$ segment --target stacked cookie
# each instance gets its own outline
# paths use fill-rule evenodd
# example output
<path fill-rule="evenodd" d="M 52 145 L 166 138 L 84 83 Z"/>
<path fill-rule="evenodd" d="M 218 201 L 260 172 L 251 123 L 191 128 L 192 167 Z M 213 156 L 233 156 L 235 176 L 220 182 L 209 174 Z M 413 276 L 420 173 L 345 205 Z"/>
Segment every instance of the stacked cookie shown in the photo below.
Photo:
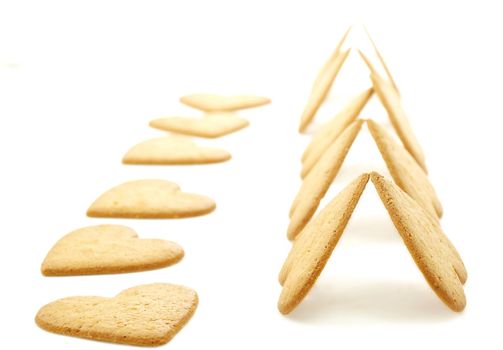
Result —
<path fill-rule="evenodd" d="M 48 304 L 40 309 L 36 317 L 36 323 L 42 328 L 52 332 L 97 340 L 136 345 L 154 346 L 166 343 L 181 329 L 194 313 L 198 303 L 197 293 L 190 288 L 172 284 L 158 283 L 134 287 L 123 291 L 113 298 L 95 297 L 68 297 Z M 134 272 L 162 268 L 179 262 L 184 256 L 184 249 L 174 242 L 157 239 L 140 239 L 134 230 L 126 226 L 105 224 L 81 228 L 73 231 L 61 238 L 50 250 L 41 266 L 42 275 L 50 276 L 89 275 Z M 123 158 L 124 164 L 171 165 L 216 163 L 230 159 L 230 154 L 223 150 L 200 146 L 181 134 L 206 137 L 218 137 L 247 126 L 249 122 L 236 116 L 234 110 L 261 105 L 271 102 L 267 98 L 248 96 L 225 97 L 216 95 L 201 94 L 184 97 L 180 101 L 205 111 L 201 119 L 179 118 L 170 118 L 154 121 L 151 125 L 177 134 L 160 137 L 141 142 L 130 149 Z M 105 192 L 92 203 L 86 214 L 91 217 L 114 218 L 159 219 L 190 217 L 202 215 L 212 212 L 216 206 L 215 202 L 206 196 L 184 192 L 176 183 L 160 179 L 142 179 L 121 184 Z"/>
<path fill-rule="evenodd" d="M 380 76 L 375 67 L 365 54 L 360 51 L 360 55 L 369 68 L 372 87 L 356 96 L 342 111 L 317 131 L 302 156 L 302 184 L 290 208 L 290 222 L 287 232 L 288 239 L 294 240 L 292 248 L 280 272 L 279 281 L 283 288 L 278 303 L 279 311 L 287 315 L 299 304 L 309 291 L 320 274 L 343 232 L 360 197 L 369 179 L 371 179 L 397 230 L 421 272 L 438 297 L 454 311 L 462 311 L 466 304 L 463 287 L 467 274 L 460 256 L 441 228 L 440 221 L 443 210 L 434 188 L 428 178 L 424 155 L 403 109 L 398 89 L 379 51 L 367 32 L 380 63 L 387 75 L 387 79 Z M 361 174 L 335 197 L 318 215 L 314 215 L 321 201 L 337 175 L 351 146 L 358 135 L 363 124 L 366 124 L 394 181 L 389 181 L 376 172 Z M 302 133 L 309 125 L 326 96 L 350 50 L 341 50 L 351 27 L 344 35 L 333 54 L 325 64 L 316 79 L 301 119 L 299 129 Z M 372 120 L 356 119 L 371 97 L 375 91 L 386 111 L 401 144 L 378 123 Z"/>

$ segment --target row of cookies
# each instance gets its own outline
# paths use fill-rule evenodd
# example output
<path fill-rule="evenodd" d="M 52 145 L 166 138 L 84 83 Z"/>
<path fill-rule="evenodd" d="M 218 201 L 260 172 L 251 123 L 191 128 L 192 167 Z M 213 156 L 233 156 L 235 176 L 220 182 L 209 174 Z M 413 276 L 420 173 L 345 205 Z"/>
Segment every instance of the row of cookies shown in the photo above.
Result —
<path fill-rule="evenodd" d="M 79 337 L 125 344 L 154 346 L 166 343 L 185 325 L 195 311 L 198 303 L 197 293 L 188 287 L 163 283 L 156 283 L 129 288 L 112 298 L 96 297 L 71 297 L 57 300 L 42 307 L 36 315 L 36 323 L 42 328 L 52 332 Z M 51 249 L 42 263 L 41 270 L 44 276 L 84 275 L 135 272 L 165 267 L 179 262 L 184 256 L 184 249 L 174 242 L 157 239 L 140 239 L 135 231 L 128 227 L 120 225 L 97 225 L 78 229 L 64 236 Z M 177 184 L 164 180 L 136 180 L 119 185 L 105 192 L 92 203 L 86 214 L 91 217 L 136 218 L 176 218 L 202 215 L 213 211 L 216 205 L 213 200 L 205 196 L 183 192 Z M 222 150 L 200 147 L 188 139 L 177 136 L 165 136 L 140 143 L 127 152 L 123 159 L 124 164 L 189 164 L 212 163 L 229 159 L 231 155 Z M 212 95 L 194 95 L 181 98 L 183 102 L 208 112 L 209 116 L 205 116 L 200 122 L 188 119 L 184 121 L 175 118 L 177 125 L 185 125 L 186 130 L 194 129 L 211 137 L 220 136 L 246 126 L 243 121 L 228 111 L 266 103 L 267 99 L 249 96 L 227 97 Z"/>
<path fill-rule="evenodd" d="M 295 241 L 280 273 L 279 280 L 283 288 L 277 307 L 283 313 L 289 313 L 296 307 L 308 292 L 318 277 L 336 245 L 370 177 L 381 199 L 398 231 L 417 265 L 436 294 L 454 311 L 462 311 L 466 303 L 463 287 L 467 274 L 460 256 L 440 227 L 439 219 L 442 215 L 442 207 L 427 174 L 423 154 L 402 107 L 398 89 L 374 42 L 370 39 L 376 53 L 389 79 L 382 78 L 366 55 L 359 53 L 369 68 L 373 86 L 355 97 L 344 109 L 315 133 L 302 156 L 302 184 L 290 208 L 290 222 L 287 232 L 288 239 Z M 313 217 L 320 203 L 340 169 L 349 150 L 365 122 L 387 167 L 394 182 L 387 180 L 378 173 L 362 174 L 336 196 L 317 216 Z M 304 131 L 313 118 L 329 90 L 349 51 L 341 51 L 342 45 L 348 36 L 350 27 L 316 79 L 310 97 L 301 118 L 300 131 Z M 385 108 L 401 144 L 381 125 L 375 121 L 358 119 L 358 115 L 372 96 L 374 91 Z"/>
<path fill-rule="evenodd" d="M 208 138 L 217 138 L 239 130 L 249 125 L 247 120 L 239 117 L 235 111 L 242 109 L 260 106 L 270 103 L 270 99 L 264 97 L 247 95 L 237 96 L 225 96 L 210 94 L 195 94 L 182 97 L 180 102 L 200 110 L 204 114 L 200 117 L 178 117 L 178 116 L 159 118 L 151 121 L 149 125 L 154 128 L 180 135 Z M 123 164 L 171 165 L 188 164 L 201 164 L 222 162 L 230 159 L 231 155 L 227 151 L 217 148 L 203 147 L 198 145 L 186 137 L 169 135 L 144 141 L 132 147 L 123 158 Z"/>

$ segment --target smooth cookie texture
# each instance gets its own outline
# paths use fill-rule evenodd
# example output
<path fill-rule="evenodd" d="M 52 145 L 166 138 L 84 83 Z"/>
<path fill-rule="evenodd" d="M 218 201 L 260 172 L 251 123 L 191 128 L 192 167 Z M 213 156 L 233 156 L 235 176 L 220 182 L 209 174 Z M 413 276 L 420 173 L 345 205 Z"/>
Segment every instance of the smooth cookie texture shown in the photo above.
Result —
<path fill-rule="evenodd" d="M 442 301 L 454 311 L 461 311 L 465 308 L 466 302 L 463 285 L 467 278 L 467 273 L 463 263 L 457 251 L 441 229 L 438 223 L 430 217 L 418 203 L 404 192 L 395 184 L 376 173 L 371 173 L 371 179 L 396 228 L 401 236 L 416 264 L 423 274 L 430 286 Z"/>
<path fill-rule="evenodd" d="M 158 239 L 140 239 L 135 231 L 127 227 L 119 225 L 98 225 L 78 229 L 66 235 L 57 242 L 47 255 L 41 267 L 41 272 L 47 276 L 60 276 L 117 273 L 141 271 L 165 267 L 176 263 L 184 257 L 184 250 L 177 243 Z"/>
<path fill-rule="evenodd" d="M 279 275 L 279 279 L 283 287 L 278 303 L 278 308 L 281 313 L 288 314 L 300 303 L 310 290 L 319 276 L 337 243 L 342 234 L 361 195 L 369 179 L 369 174 L 363 174 L 353 181 L 342 191 L 311 221 L 307 225 L 295 241 Z"/>
<path fill-rule="evenodd" d="M 212 94 L 194 94 L 179 98 L 181 102 L 189 106 L 208 112 L 234 111 L 236 110 L 261 106 L 272 102 L 269 98 L 258 96 L 245 95 L 237 96 L 227 96 Z"/>
<path fill-rule="evenodd" d="M 177 184 L 163 180 L 138 180 L 125 183 L 111 189 L 100 196 L 90 207 L 87 212 L 87 216 L 95 217 L 138 218 L 178 218 L 196 216 L 206 214 L 214 210 L 216 206 L 213 200 L 205 196 L 182 192 L 180 188 Z"/>
<path fill-rule="evenodd" d="M 338 52 L 335 58 L 329 63 L 326 66 L 318 76 L 316 80 L 308 100 L 301 117 L 299 129 L 299 132 L 304 132 L 313 119 L 320 106 L 325 99 L 334 81 L 347 57 L 349 55 L 350 49 L 342 52 Z"/>
<path fill-rule="evenodd" d="M 392 138 L 392 136 L 380 125 L 372 120 L 368 120 L 367 125 L 392 176 L 397 185 L 415 200 L 428 212 L 436 219 L 442 216 L 443 211 L 442 206 L 436 194 L 435 190 L 423 170 L 406 150 Z"/>
<path fill-rule="evenodd" d="M 205 114 L 203 118 L 170 117 L 157 119 L 150 122 L 150 127 L 181 134 L 208 138 L 214 138 L 223 136 L 239 130 L 248 126 L 249 122 L 245 119 L 239 117 L 235 114 L 230 112 L 215 112 Z"/>
<path fill-rule="evenodd" d="M 371 88 L 358 95 L 350 101 L 348 105 L 331 120 L 321 127 L 319 131 L 313 135 L 312 139 L 302 156 L 302 165 L 301 177 L 304 178 L 312 169 L 316 163 L 321 157 L 326 150 L 348 126 L 357 118 L 361 111 L 369 100 L 373 93 L 373 89 Z"/>
<path fill-rule="evenodd" d="M 427 168 L 425 162 L 425 158 L 421 147 L 410 124 L 401 104 L 400 98 L 390 83 L 386 82 L 380 75 L 375 72 L 371 73 L 371 78 L 375 91 L 388 113 L 391 123 L 405 148 L 412 156 L 425 172 L 427 173 Z"/>
<path fill-rule="evenodd" d="M 159 283 L 139 286 L 125 290 L 113 298 L 89 296 L 68 297 L 53 302 L 42 307 L 37 314 L 35 320 L 40 327 L 50 332 L 77 337 L 123 344 L 147 346 L 156 346 L 168 343 L 189 320 L 195 311 L 198 303 L 198 297 L 195 291 L 183 286 Z"/>
<path fill-rule="evenodd" d="M 360 131 L 363 120 L 356 120 L 340 135 L 326 151 L 313 169 L 304 180 L 299 191 L 292 204 L 290 211 L 290 223 L 287 231 L 287 235 L 290 240 L 294 239 L 304 227 L 314 214 L 319 204 L 338 172 L 354 140 Z"/>
<path fill-rule="evenodd" d="M 231 155 L 227 151 L 220 149 L 200 146 L 188 139 L 180 137 L 166 136 L 152 139 L 143 142 L 136 145 L 129 150 L 123 158 L 123 164 L 130 164 L 159 165 L 174 165 L 197 164 L 202 164 L 222 162 L 230 159 Z"/>

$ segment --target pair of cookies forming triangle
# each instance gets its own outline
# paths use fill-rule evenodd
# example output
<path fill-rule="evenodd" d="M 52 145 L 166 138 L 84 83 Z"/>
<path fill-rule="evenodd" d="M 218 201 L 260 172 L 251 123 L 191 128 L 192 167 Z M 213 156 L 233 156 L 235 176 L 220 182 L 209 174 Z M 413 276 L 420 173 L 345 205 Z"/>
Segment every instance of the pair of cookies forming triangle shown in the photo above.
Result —
<path fill-rule="evenodd" d="M 198 303 L 198 297 L 195 291 L 184 286 L 161 283 L 132 287 L 111 298 L 92 296 L 80 296 L 63 298 L 43 306 L 36 315 L 35 321 L 42 328 L 50 332 L 101 341 L 141 346 L 156 346 L 164 344 L 171 340 L 189 320 L 196 310 Z"/>
<path fill-rule="evenodd" d="M 343 52 L 341 49 L 347 38 L 352 28 L 351 26 L 342 37 L 333 53 L 325 63 L 316 78 L 312 88 L 310 96 L 302 114 L 299 128 L 299 132 L 304 132 L 313 119 L 316 113 L 325 99 L 346 59 L 350 52 L 351 48 Z M 364 29 L 370 41 L 379 60 L 385 71 L 394 91 L 398 94 L 398 89 L 389 69 L 382 56 L 366 28 Z M 360 51 L 360 53 L 368 65 L 373 68 L 373 66 L 366 56 Z M 371 70 L 375 73 L 375 68 Z"/>
<path fill-rule="evenodd" d="M 413 199 L 392 182 L 385 179 L 377 173 L 361 175 L 336 196 L 314 219 L 309 222 L 296 239 L 279 275 L 279 280 L 283 288 L 277 305 L 281 313 L 288 314 L 303 300 L 316 281 L 342 234 L 363 191 L 369 179 L 371 179 L 394 224 L 416 264 L 433 290 L 444 303 L 455 311 L 462 311 L 466 304 L 463 287 L 467 274 L 463 263 L 457 251 L 445 235 L 436 220 L 432 220 L 430 215 Z"/>
<path fill-rule="evenodd" d="M 289 214 L 290 220 L 287 235 L 290 240 L 295 238 L 311 218 L 318 207 L 320 202 L 336 176 L 350 148 L 361 128 L 364 120 L 356 120 L 347 127 L 324 152 L 312 169 L 306 176 L 291 206 Z M 434 189 L 424 172 L 406 150 L 391 137 L 381 125 L 369 119 L 366 123 L 393 178 L 398 185 L 424 208 L 434 220 L 438 220 L 442 213 L 442 208 Z"/>

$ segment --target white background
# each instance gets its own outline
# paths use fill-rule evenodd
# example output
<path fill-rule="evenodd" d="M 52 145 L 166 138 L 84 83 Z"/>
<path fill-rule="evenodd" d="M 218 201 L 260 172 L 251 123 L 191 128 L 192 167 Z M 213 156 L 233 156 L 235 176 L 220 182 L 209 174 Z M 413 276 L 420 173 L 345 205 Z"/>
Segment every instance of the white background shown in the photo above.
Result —
<path fill-rule="evenodd" d="M 280 2 L 70 1 L 0 2 L 0 198 L 2 225 L 0 311 L 2 348 L 105 349 L 114 345 L 54 335 L 39 329 L 33 320 L 38 308 L 53 300 L 70 295 L 112 296 L 131 286 L 159 281 L 189 285 L 199 293 L 200 304 L 193 319 L 165 348 L 180 349 L 213 348 L 366 348 L 409 349 L 474 347 L 501 348 L 502 281 L 501 166 L 502 84 L 501 13 L 496 2 L 411 4 L 377 2 Z M 286 240 L 289 205 L 300 185 L 300 156 L 310 137 L 297 134 L 299 118 L 316 73 L 347 27 L 354 22 L 355 30 L 348 42 L 371 53 L 359 24 L 366 23 L 402 91 L 404 106 L 425 152 L 431 179 L 445 208 L 443 228 L 463 256 L 469 275 L 465 290 L 468 302 L 464 313 L 454 314 L 435 297 L 409 256 L 370 183 L 344 235 L 311 293 L 291 315 L 284 317 L 275 309 L 280 290 L 276 277 L 291 244 Z M 124 152 L 135 143 L 164 133 L 148 128 L 148 120 L 167 115 L 198 116 L 198 112 L 176 102 L 181 95 L 196 92 L 264 95 L 272 98 L 272 105 L 239 113 L 252 123 L 246 130 L 215 140 L 200 140 L 201 144 L 223 147 L 232 153 L 233 159 L 223 164 L 201 166 L 151 167 L 120 165 Z M 132 274 L 60 278 L 45 278 L 38 272 L 44 256 L 57 239 L 75 228 L 101 223 L 127 224 L 142 236 L 174 240 L 183 246 L 187 255 L 178 265 L 159 270 Z M 124 181 L 143 178 L 161 178 L 176 182 L 186 191 L 210 195 L 217 203 L 217 210 L 208 216 L 179 220 L 106 220 L 86 218 L 85 211 L 92 201 L 105 190 Z M 360 171 L 377 170 L 386 173 L 384 164 L 364 126 L 322 206 Z M 353 51 L 315 123 L 333 116 L 349 97 L 369 86 L 368 70 Z M 386 122 L 386 115 L 375 96 L 361 115 Z"/>

